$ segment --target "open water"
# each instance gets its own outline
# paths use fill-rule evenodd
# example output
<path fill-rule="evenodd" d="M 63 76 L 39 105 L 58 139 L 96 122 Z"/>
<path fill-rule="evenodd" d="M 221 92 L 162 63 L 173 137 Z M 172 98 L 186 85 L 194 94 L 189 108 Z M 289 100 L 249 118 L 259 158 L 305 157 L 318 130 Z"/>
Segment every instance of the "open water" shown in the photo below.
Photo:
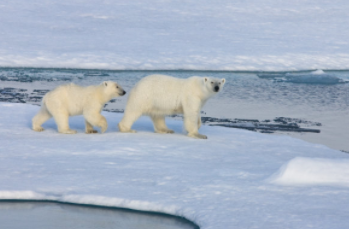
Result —
<path fill-rule="evenodd" d="M 198 229 L 197 225 L 183 218 L 171 216 L 163 214 L 149 213 L 144 213 L 137 211 L 113 208 L 91 206 L 41 201 L 0 201 L 0 228 L 5 229 Z"/>

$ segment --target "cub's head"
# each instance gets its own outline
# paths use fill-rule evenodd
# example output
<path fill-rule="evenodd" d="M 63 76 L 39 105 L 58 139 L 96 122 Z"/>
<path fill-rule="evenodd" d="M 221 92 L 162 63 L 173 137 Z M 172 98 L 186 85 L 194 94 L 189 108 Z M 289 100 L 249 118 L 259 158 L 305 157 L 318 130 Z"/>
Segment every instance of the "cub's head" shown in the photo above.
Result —
<path fill-rule="evenodd" d="M 102 85 L 104 88 L 105 93 L 111 96 L 111 97 L 115 97 L 122 96 L 126 94 L 126 90 L 125 92 L 122 87 L 115 82 L 111 81 L 104 81 L 102 84 Z"/>
<path fill-rule="evenodd" d="M 208 91 L 212 93 L 217 93 L 222 90 L 224 85 L 226 81 L 223 77 L 222 79 L 208 77 L 204 77 L 204 83 Z"/>

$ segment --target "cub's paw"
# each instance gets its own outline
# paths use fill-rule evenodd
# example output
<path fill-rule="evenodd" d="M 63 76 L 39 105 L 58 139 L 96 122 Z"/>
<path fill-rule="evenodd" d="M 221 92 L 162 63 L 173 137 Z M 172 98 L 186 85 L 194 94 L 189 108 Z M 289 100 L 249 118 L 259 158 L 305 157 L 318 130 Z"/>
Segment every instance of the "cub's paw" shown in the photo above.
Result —
<path fill-rule="evenodd" d="M 89 130 L 86 130 L 85 133 L 88 134 L 93 134 L 98 133 L 98 131 L 93 129 Z"/>
<path fill-rule="evenodd" d="M 107 130 L 107 126 L 102 126 L 101 129 L 101 133 L 103 133 Z"/>
<path fill-rule="evenodd" d="M 60 131 L 60 133 L 67 134 L 76 134 L 77 132 L 78 131 L 74 130 L 68 129 L 70 130 Z"/>

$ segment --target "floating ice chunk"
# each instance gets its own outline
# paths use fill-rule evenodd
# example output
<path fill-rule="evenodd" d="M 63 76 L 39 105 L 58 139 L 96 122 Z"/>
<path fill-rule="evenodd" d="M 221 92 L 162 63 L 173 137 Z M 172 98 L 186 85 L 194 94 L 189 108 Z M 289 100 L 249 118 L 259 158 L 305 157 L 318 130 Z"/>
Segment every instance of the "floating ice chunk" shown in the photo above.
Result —
<path fill-rule="evenodd" d="M 312 158 L 296 157 L 288 162 L 280 168 L 281 169 L 267 180 L 272 183 L 283 185 L 324 185 L 349 186 L 349 159 L 334 159 L 316 158 Z"/>
<path fill-rule="evenodd" d="M 342 79 L 338 78 L 336 75 L 332 74 L 325 73 L 323 70 L 318 70 L 308 73 L 269 73 L 257 74 L 258 77 L 264 79 L 272 79 L 276 81 L 277 82 L 289 82 L 293 83 L 314 84 L 338 84 L 345 83 L 347 82 Z"/>
<path fill-rule="evenodd" d="M 309 73 L 299 74 L 293 74 L 289 73 L 285 75 L 286 82 L 298 83 L 315 84 L 335 84 L 344 83 L 344 81 L 333 74 L 328 74 L 326 73 L 322 70 L 317 70 Z"/>
<path fill-rule="evenodd" d="M 317 74 L 315 75 L 321 74 L 325 74 L 325 72 L 323 70 L 320 69 L 316 70 L 310 73 L 313 74 Z"/>

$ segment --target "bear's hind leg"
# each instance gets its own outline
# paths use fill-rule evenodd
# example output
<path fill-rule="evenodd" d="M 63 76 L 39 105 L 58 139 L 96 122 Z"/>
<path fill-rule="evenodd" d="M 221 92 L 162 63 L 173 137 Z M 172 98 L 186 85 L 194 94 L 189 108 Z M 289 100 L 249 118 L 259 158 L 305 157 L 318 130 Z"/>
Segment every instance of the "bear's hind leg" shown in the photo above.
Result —
<path fill-rule="evenodd" d="M 118 125 L 120 132 L 129 133 L 136 133 L 136 131 L 131 129 L 131 128 L 133 124 L 142 114 L 141 112 L 130 112 L 126 109 L 125 113 L 122 119 Z"/>
<path fill-rule="evenodd" d="M 169 129 L 168 128 L 166 125 L 165 121 L 165 117 L 163 116 L 150 116 L 152 120 L 154 125 L 154 129 L 156 133 L 174 133 L 174 131 Z"/>
<path fill-rule="evenodd" d="M 69 115 L 66 113 L 60 113 L 58 114 L 54 114 L 53 116 L 57 125 L 59 134 L 60 133 L 67 134 L 75 134 L 78 132 L 75 130 L 71 130 L 69 126 Z"/>
<path fill-rule="evenodd" d="M 34 117 L 32 120 L 32 129 L 39 132 L 44 131 L 44 129 L 41 125 L 45 122 L 52 117 L 50 113 L 48 111 L 45 105 L 43 104 L 40 110 Z"/>
<path fill-rule="evenodd" d="M 85 118 L 85 133 L 88 134 L 94 133 L 98 133 L 98 131 L 93 129 L 93 127 Z"/>

